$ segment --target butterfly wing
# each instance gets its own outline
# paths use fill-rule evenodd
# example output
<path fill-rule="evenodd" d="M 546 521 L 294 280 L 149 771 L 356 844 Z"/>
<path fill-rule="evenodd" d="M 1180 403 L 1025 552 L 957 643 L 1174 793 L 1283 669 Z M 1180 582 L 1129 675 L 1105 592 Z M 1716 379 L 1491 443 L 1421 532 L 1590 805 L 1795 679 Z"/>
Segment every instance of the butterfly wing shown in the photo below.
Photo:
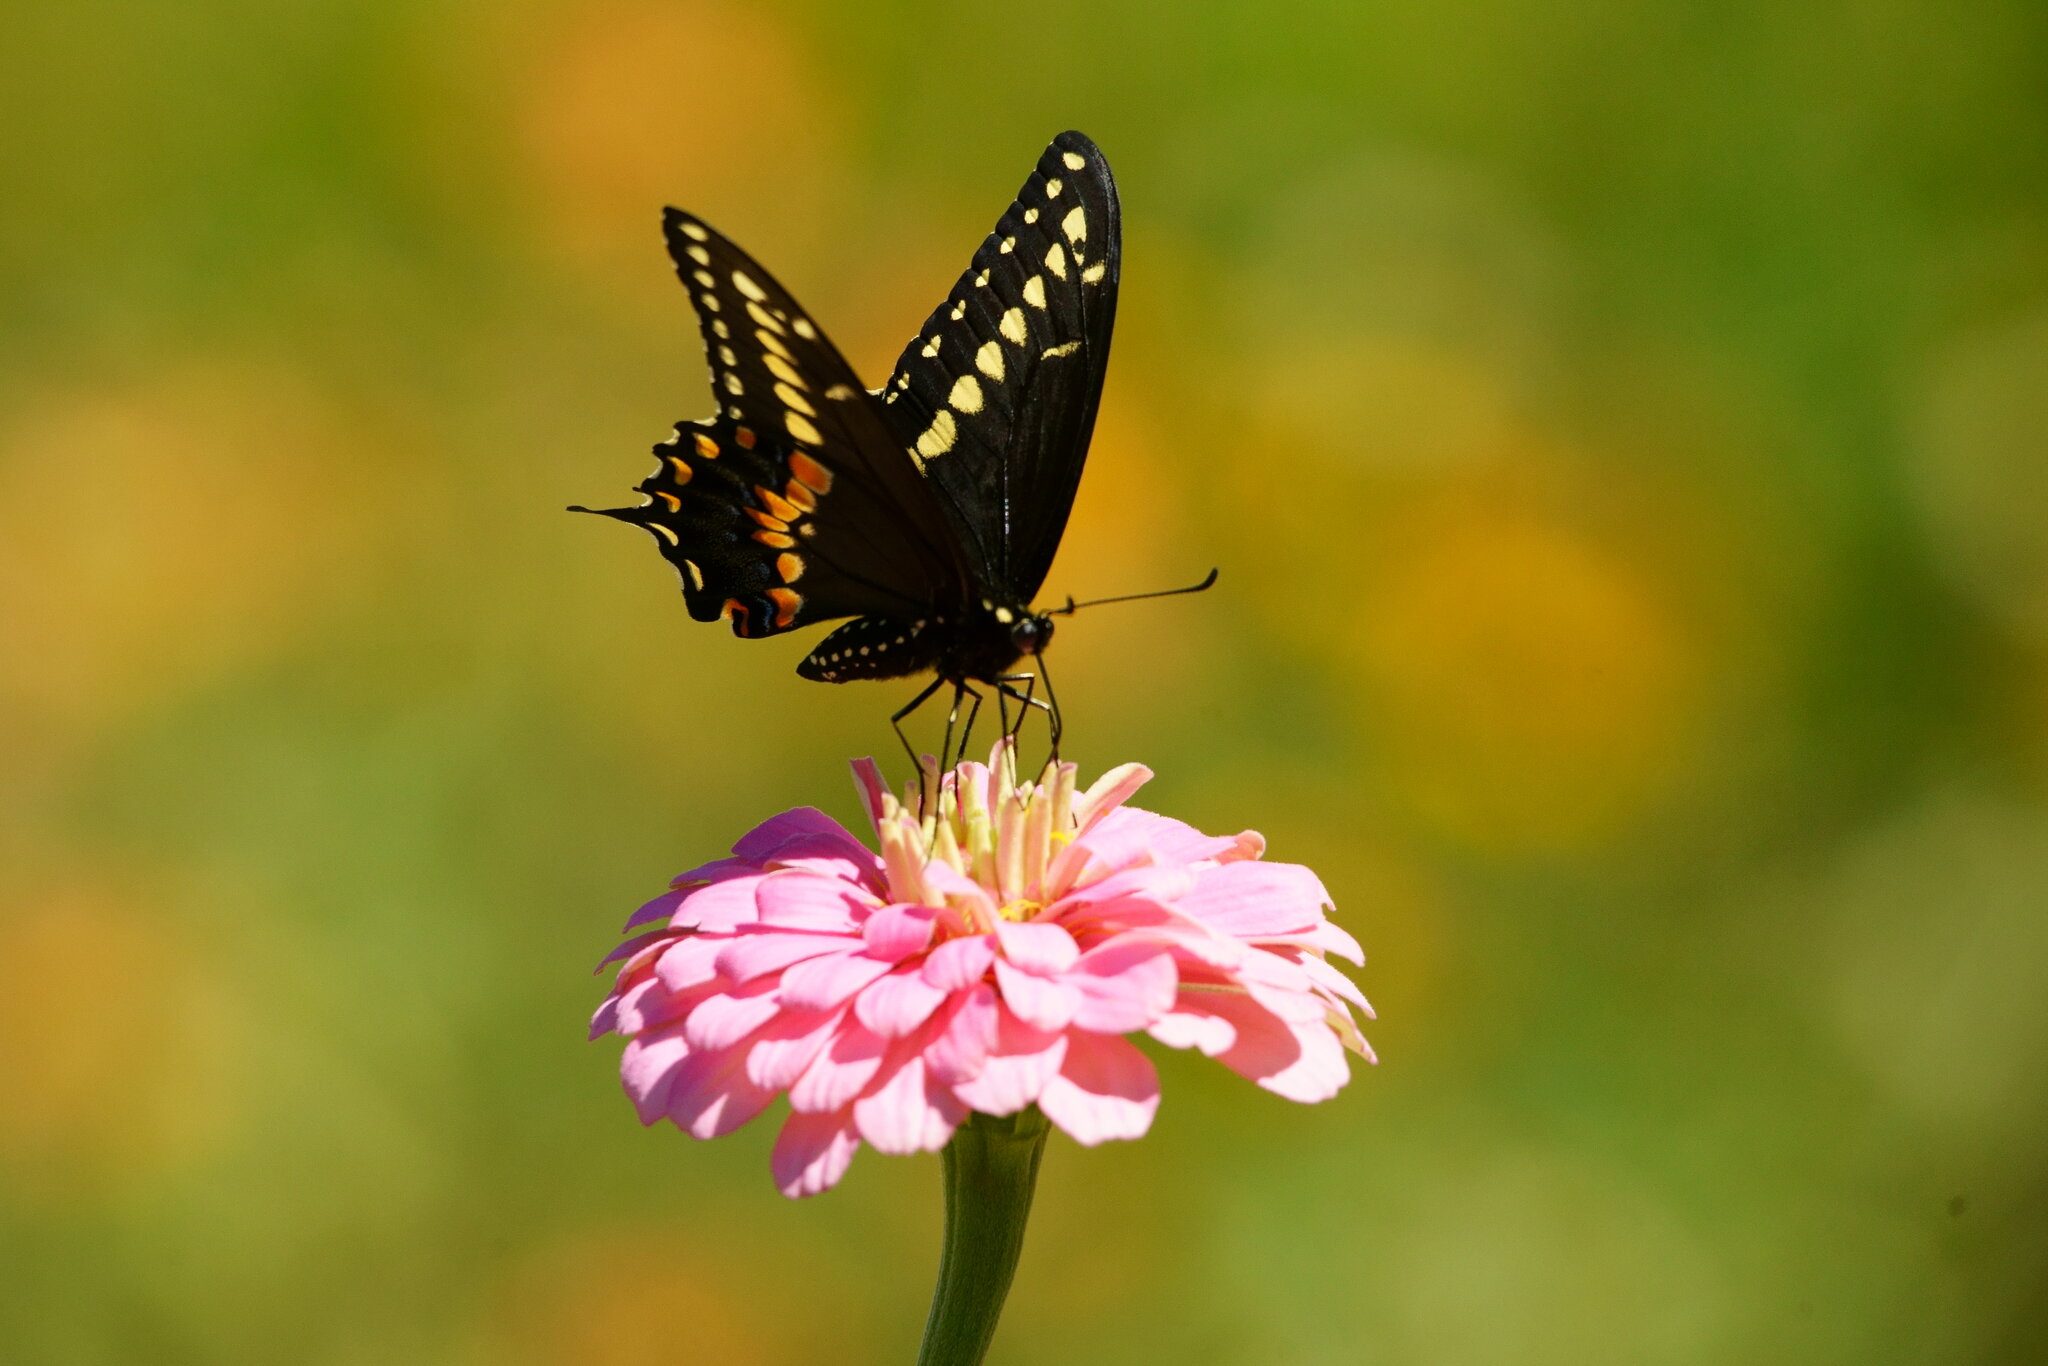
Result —
<path fill-rule="evenodd" d="M 1089 138 L 1071 131 L 1056 137 L 953 289 L 906 348 L 882 394 L 886 416 L 939 497 L 982 581 L 1009 602 L 1028 602 L 1042 583 L 1062 536 L 1082 471 L 1107 364 L 1119 281 L 1120 221 L 1117 192 L 1107 162 Z"/>
<path fill-rule="evenodd" d="M 719 409 L 711 418 L 679 423 L 672 438 L 654 447 L 661 466 L 638 486 L 645 503 L 603 513 L 646 528 L 681 576 L 688 611 L 700 622 L 729 617 L 736 635 L 759 638 L 819 620 L 868 613 L 922 613 L 935 603 L 963 600 L 972 573 L 934 493 L 896 439 L 875 396 L 865 389 L 836 348 L 779 283 L 736 245 L 690 214 L 671 208 L 663 216 L 669 252 L 697 310 Z"/>

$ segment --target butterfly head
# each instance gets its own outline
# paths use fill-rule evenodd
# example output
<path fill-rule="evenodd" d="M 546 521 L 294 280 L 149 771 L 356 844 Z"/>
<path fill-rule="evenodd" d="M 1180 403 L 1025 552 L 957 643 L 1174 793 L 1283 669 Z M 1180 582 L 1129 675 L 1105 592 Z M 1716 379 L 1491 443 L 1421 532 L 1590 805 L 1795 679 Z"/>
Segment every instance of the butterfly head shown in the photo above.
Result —
<path fill-rule="evenodd" d="M 1026 613 L 1018 616 L 1010 627 L 1010 640 L 1020 656 L 1037 656 L 1045 649 L 1053 636 L 1054 624 L 1048 615 Z"/>

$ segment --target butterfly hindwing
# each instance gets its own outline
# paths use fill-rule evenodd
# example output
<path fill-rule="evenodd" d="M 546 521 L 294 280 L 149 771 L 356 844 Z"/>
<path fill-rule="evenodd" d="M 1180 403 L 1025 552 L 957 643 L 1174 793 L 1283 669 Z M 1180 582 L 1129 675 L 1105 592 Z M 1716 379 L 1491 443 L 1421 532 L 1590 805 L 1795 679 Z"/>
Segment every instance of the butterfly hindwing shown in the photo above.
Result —
<path fill-rule="evenodd" d="M 1106 368 L 1117 295 L 1120 258 L 1120 218 L 1116 188 L 1103 154 L 1083 134 L 1068 132 L 1055 139 L 953 289 L 907 346 L 882 394 L 883 409 L 897 437 L 935 489 L 981 580 L 1006 601 L 1029 601 L 1041 585 L 1059 543 L 1079 482 Z"/>
<path fill-rule="evenodd" d="M 669 250 L 698 314 L 719 409 L 712 418 L 678 424 L 675 436 L 654 449 L 662 464 L 638 486 L 648 502 L 608 514 L 646 527 L 680 575 L 689 611 L 698 621 L 728 617 L 739 636 L 766 636 L 814 621 L 863 613 L 911 611 L 964 594 L 970 570 L 932 490 L 897 444 L 875 398 L 789 293 L 736 245 L 691 215 L 669 208 L 663 219 Z"/>

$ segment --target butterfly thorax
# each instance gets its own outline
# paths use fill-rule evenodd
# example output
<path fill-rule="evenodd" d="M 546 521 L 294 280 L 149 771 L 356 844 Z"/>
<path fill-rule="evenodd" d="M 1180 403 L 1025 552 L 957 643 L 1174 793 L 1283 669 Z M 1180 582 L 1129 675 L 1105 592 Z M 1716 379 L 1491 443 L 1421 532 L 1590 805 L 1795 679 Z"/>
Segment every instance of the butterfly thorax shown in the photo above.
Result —
<path fill-rule="evenodd" d="M 800 675 L 813 681 L 831 682 L 902 677 L 930 670 L 950 682 L 993 681 L 1011 672 L 1019 661 L 1044 649 L 1054 632 L 1051 619 L 1028 608 L 986 600 L 970 608 L 936 612 L 926 617 L 865 616 L 843 625 L 825 637 L 797 668 Z"/>

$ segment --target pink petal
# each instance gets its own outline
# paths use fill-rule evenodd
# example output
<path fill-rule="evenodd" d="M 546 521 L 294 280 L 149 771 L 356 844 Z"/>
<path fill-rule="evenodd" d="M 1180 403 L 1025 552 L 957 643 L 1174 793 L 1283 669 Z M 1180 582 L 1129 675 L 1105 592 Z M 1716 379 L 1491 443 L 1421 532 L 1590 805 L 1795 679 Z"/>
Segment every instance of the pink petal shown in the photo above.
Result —
<path fill-rule="evenodd" d="M 641 1036 L 628 1042 L 621 1057 L 621 1082 L 633 1102 L 643 1125 L 650 1125 L 658 1121 L 667 1111 L 676 1071 L 691 1054 L 679 1027 Z"/>
<path fill-rule="evenodd" d="M 1081 993 L 1078 988 L 1059 978 L 1042 976 L 1023 971 L 1004 958 L 995 963 L 996 980 L 1005 1004 L 1016 1017 L 1035 1028 L 1051 1031 L 1063 1029 L 1074 1017 L 1081 1004 Z"/>
<path fill-rule="evenodd" d="M 722 1052 L 693 1052 L 676 1071 L 668 1112 L 677 1126 L 697 1139 L 708 1139 L 731 1133 L 760 1113 L 772 1100 L 776 1092 L 756 1085 L 745 1074 L 743 1049 L 730 1049 Z"/>
<path fill-rule="evenodd" d="M 764 878 L 759 874 L 729 879 L 698 888 L 688 893 L 672 918 L 671 926 L 680 929 L 695 929 L 706 932 L 728 932 L 740 925 L 752 923 L 758 919 L 754 889 Z"/>
<path fill-rule="evenodd" d="M 728 880 L 734 877 L 761 872 L 758 865 L 746 859 L 727 857 L 709 862 L 679 874 L 671 880 L 670 887 L 680 891 L 685 891 L 698 885 Z"/>
<path fill-rule="evenodd" d="M 934 929 L 932 908 L 920 906 L 890 905 L 873 912 L 864 923 L 861 932 L 872 955 L 893 963 L 923 951 L 930 942 Z"/>
<path fill-rule="evenodd" d="M 855 785 L 863 807 L 871 825 L 879 836 L 882 808 L 882 798 L 887 789 L 877 764 L 872 758 L 863 758 L 852 762 Z"/>
<path fill-rule="evenodd" d="M 838 1110 L 850 1104 L 869 1084 L 879 1069 L 889 1042 L 855 1022 L 847 1021 L 788 1091 L 792 1108 L 800 1112 L 815 1113 Z"/>
<path fill-rule="evenodd" d="M 696 1005 L 685 1022 L 685 1036 L 693 1049 L 719 1051 L 732 1047 L 777 1016 L 784 1009 L 776 994 L 777 984 L 771 979 L 759 979 L 744 986 L 711 995 Z"/>
<path fill-rule="evenodd" d="M 883 1037 L 894 1038 L 909 1034 L 923 1024 L 948 997 L 948 992 L 932 985 L 922 976 L 920 963 L 903 964 L 866 988 L 855 999 L 855 1013 L 864 1025 Z"/>
<path fill-rule="evenodd" d="M 852 1106 L 856 1127 L 863 1138 L 882 1153 L 901 1154 L 942 1149 L 966 1111 L 958 1101 L 928 1085 L 924 1061 L 910 1044 L 900 1043 L 892 1058 L 894 1071 L 885 1066 L 877 1082 Z"/>
<path fill-rule="evenodd" d="M 783 928 L 849 933 L 858 931 L 857 914 L 875 905 L 873 895 L 857 884 L 806 872 L 788 870 L 762 877 L 755 886 L 755 900 L 759 922 Z"/>
<path fill-rule="evenodd" d="M 677 940 L 655 963 L 655 973 L 669 990 L 680 993 L 715 981 L 718 977 L 717 960 L 722 949 L 730 940 L 690 935 Z"/>
<path fill-rule="evenodd" d="M 1217 1056 L 1226 1066 L 1281 1096 L 1309 1104 L 1334 1095 L 1350 1077 L 1341 1046 L 1326 1024 L 1303 1024 L 1292 1027 L 1249 999 L 1218 994 L 1204 997 L 1202 1002 L 1229 1019 L 1237 1032 L 1234 1045 Z"/>
<path fill-rule="evenodd" d="M 819 1114 L 794 1113 L 785 1121 L 774 1146 L 771 1165 L 774 1178 L 782 1194 L 793 1199 L 819 1194 L 835 1185 L 844 1174 L 860 1144 L 849 1111 Z"/>
<path fill-rule="evenodd" d="M 1131 763 L 1109 770 L 1075 800 L 1073 811 L 1078 830 L 1084 833 L 1098 820 L 1120 805 L 1151 779 L 1153 773 L 1142 765 Z"/>
<path fill-rule="evenodd" d="M 980 926 L 990 924 L 998 918 L 998 906 L 986 888 L 945 862 L 935 862 L 925 867 L 921 875 L 925 891 L 932 897 L 942 900 L 964 925 Z"/>
<path fill-rule="evenodd" d="M 975 935 L 947 940 L 925 957 L 922 971 L 926 980 L 936 987 L 949 992 L 962 990 L 982 980 L 995 958 L 995 944 L 989 936 Z"/>
<path fill-rule="evenodd" d="M 1124 807 L 1108 812 L 1085 834 L 1074 843 L 1085 850 L 1099 877 L 1140 864 L 1184 865 L 1215 860 L 1238 849 L 1238 837 L 1211 837 L 1180 821 L 1136 808 Z"/>
<path fill-rule="evenodd" d="M 740 858 L 759 864 L 767 861 L 782 847 L 795 840 L 807 838 L 841 845 L 851 854 L 871 855 L 859 841 L 828 815 L 814 808 L 801 807 L 780 814 L 761 824 L 738 841 L 733 848 L 733 853 Z"/>
<path fill-rule="evenodd" d="M 628 933 L 642 925 L 667 922 L 685 898 L 686 893 L 679 890 L 671 890 L 651 899 L 636 910 L 626 923 L 624 929 Z"/>
<path fill-rule="evenodd" d="M 1301 953 L 1297 960 L 1301 968 L 1320 989 L 1359 1008 L 1369 1018 L 1373 1018 L 1373 1011 L 1366 997 L 1352 980 L 1321 957 L 1312 953 Z"/>
<path fill-rule="evenodd" d="M 892 964 L 860 953 L 837 953 L 800 962 L 788 969 L 781 977 L 782 1001 L 792 1009 L 807 1010 L 831 1009 L 849 1000 L 860 990 L 890 971 Z"/>
<path fill-rule="evenodd" d="M 988 1055 L 998 1044 L 1000 1009 L 994 988 L 979 983 L 957 999 L 940 1021 L 938 1030 L 924 1051 L 932 1076 L 948 1083 L 963 1082 L 979 1074 Z"/>
<path fill-rule="evenodd" d="M 1317 876 L 1301 865 L 1243 861 L 1198 870 L 1193 888 L 1175 903 L 1177 910 L 1200 919 L 1219 930 L 1247 940 L 1310 931 L 1321 923 L 1328 896 Z"/>
<path fill-rule="evenodd" d="M 683 993 L 671 992 L 658 978 L 650 977 L 615 995 L 617 1027 L 622 1034 L 635 1035 L 680 1022 L 711 988 L 699 987 Z"/>
<path fill-rule="evenodd" d="M 1068 1045 L 1067 1035 L 1034 1029 L 1004 1010 L 1000 1017 L 996 1048 L 988 1055 L 976 1076 L 954 1086 L 955 1095 L 976 1110 L 998 1116 L 1016 1113 L 1036 1101 L 1048 1080 L 1058 1072 Z"/>
<path fill-rule="evenodd" d="M 769 1090 L 782 1091 L 792 1086 L 817 1057 L 839 1028 L 844 1018 L 843 1010 L 814 1015 L 786 1012 L 757 1033 L 747 1050 L 745 1065 L 750 1081 Z"/>
<path fill-rule="evenodd" d="M 1014 922 L 999 919 L 995 922 L 994 931 L 1004 957 L 1013 964 L 1028 971 L 1049 974 L 1063 973 L 1078 960 L 1079 950 L 1071 934 L 1059 925 L 1042 921 Z"/>
<path fill-rule="evenodd" d="M 592 1041 L 614 1031 L 618 1025 L 618 1008 L 619 998 L 615 993 L 603 1001 L 591 1018 L 587 1039 Z"/>
<path fill-rule="evenodd" d="M 1178 1008 L 1167 1013 L 1149 1027 L 1147 1033 L 1163 1045 L 1175 1048 L 1195 1048 L 1206 1056 L 1215 1057 L 1230 1049 L 1236 1043 L 1236 1029 L 1228 1020 L 1207 1011 Z"/>
<path fill-rule="evenodd" d="M 1128 868 L 1096 881 L 1071 888 L 1059 896 L 1047 909 L 1042 918 L 1064 924 L 1081 917 L 1110 917 L 1118 913 L 1120 908 L 1133 901 L 1142 905 L 1169 906 L 1193 886 L 1193 874 L 1185 868 L 1153 865 L 1140 865 Z M 1085 848 L 1077 842 L 1064 852 Z"/>
<path fill-rule="evenodd" d="M 1156 943 L 1114 940 L 1083 955 L 1074 971 L 1065 979 L 1077 989 L 1081 999 L 1072 1023 L 1078 1029 L 1107 1034 L 1122 1034 L 1144 1029 L 1172 1009 L 1177 994 L 1179 975 L 1170 953 Z"/>
<path fill-rule="evenodd" d="M 1136 1139 L 1147 1132 L 1160 1100 L 1159 1080 L 1152 1062 L 1123 1038 L 1081 1034 L 1068 1037 L 1069 1046 L 1059 1074 L 1046 1082 L 1037 1102 L 1049 1119 L 1085 1147 L 1114 1139 Z"/>
<path fill-rule="evenodd" d="M 730 983 L 741 984 L 770 973 L 778 973 L 798 962 L 832 952 L 845 952 L 859 948 L 859 941 L 843 935 L 800 932 L 778 932 L 755 930 L 741 932 L 737 937 L 717 941 L 716 973 Z"/>

